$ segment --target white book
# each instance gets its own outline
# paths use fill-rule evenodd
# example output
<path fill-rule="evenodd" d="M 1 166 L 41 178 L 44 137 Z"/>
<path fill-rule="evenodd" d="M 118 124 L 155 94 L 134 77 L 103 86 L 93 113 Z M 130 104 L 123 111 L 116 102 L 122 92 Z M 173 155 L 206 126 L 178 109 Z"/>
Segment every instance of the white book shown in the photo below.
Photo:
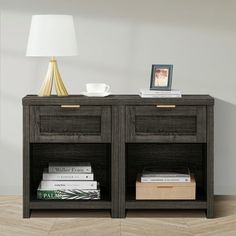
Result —
<path fill-rule="evenodd" d="M 140 94 L 139 93 L 140 97 L 145 98 L 180 98 L 183 96 L 180 94 L 168 94 L 170 95 L 163 94 L 157 95 L 159 94 Z"/>
<path fill-rule="evenodd" d="M 92 173 L 91 163 L 87 162 L 82 162 L 70 163 L 52 162 L 53 163 L 49 163 L 49 165 L 48 169 L 49 173 L 84 173 Z"/>
<path fill-rule="evenodd" d="M 144 177 L 142 176 L 141 178 L 141 182 L 191 182 L 191 180 L 190 176 L 188 177 Z"/>
<path fill-rule="evenodd" d="M 147 94 L 151 95 L 155 95 L 153 94 L 158 95 L 162 95 L 160 94 L 166 95 L 175 94 L 179 94 L 177 95 L 181 94 L 181 91 L 179 90 L 156 90 L 144 89 L 140 89 L 140 93 L 142 94 L 149 95 Z"/>
<path fill-rule="evenodd" d="M 45 168 L 43 174 L 43 180 L 82 180 L 94 180 L 94 174 L 92 173 L 49 173 L 47 168 Z"/>
<path fill-rule="evenodd" d="M 179 168 L 179 167 L 168 169 L 170 168 L 166 168 L 153 166 L 154 167 L 145 167 L 142 172 L 141 177 L 150 177 L 167 178 L 173 178 L 178 177 L 176 178 L 182 177 L 180 178 L 189 177 L 190 179 L 190 172 L 189 168 Z"/>
<path fill-rule="evenodd" d="M 142 173 L 142 177 L 157 177 L 166 178 L 181 177 L 190 177 L 190 172 L 188 173 L 183 173 L 179 172 L 181 173 L 175 172 L 158 172 L 160 173 L 156 172 L 157 173 L 153 172 L 149 171 L 151 172 L 149 172 L 144 170 Z"/>
<path fill-rule="evenodd" d="M 45 190 L 54 190 L 71 189 L 81 189 L 79 190 L 86 189 L 90 189 L 92 190 L 97 189 L 97 181 L 54 181 L 42 180 L 41 183 L 41 188 Z"/>

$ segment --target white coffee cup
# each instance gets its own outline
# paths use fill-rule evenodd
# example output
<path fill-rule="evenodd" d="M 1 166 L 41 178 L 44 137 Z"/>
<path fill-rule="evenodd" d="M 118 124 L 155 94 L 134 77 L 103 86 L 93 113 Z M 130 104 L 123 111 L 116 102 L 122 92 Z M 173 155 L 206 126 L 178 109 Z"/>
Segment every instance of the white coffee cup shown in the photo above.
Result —
<path fill-rule="evenodd" d="M 87 83 L 86 86 L 87 92 L 90 93 L 105 93 L 109 91 L 110 87 L 110 86 L 104 83 Z"/>

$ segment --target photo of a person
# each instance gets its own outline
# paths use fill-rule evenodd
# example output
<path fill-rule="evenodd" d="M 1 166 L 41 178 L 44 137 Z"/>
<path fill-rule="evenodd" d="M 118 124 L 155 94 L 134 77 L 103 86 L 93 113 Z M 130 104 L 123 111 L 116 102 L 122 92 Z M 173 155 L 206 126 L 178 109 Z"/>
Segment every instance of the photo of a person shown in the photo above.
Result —
<path fill-rule="evenodd" d="M 150 85 L 150 90 L 160 90 L 167 91 L 171 90 L 172 81 L 173 65 L 169 64 L 168 65 L 164 64 L 155 64 L 153 65 L 152 66 L 151 80 Z"/>
<path fill-rule="evenodd" d="M 155 75 L 154 86 L 166 87 L 168 84 L 168 74 L 169 70 L 167 69 L 158 69 L 155 71 Z"/>

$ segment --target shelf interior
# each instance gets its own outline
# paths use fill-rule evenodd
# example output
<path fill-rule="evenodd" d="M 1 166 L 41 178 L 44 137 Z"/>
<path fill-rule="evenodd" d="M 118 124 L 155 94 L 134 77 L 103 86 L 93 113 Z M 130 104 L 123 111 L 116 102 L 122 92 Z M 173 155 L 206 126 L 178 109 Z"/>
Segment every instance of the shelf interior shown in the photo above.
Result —
<path fill-rule="evenodd" d="M 30 208 L 33 209 L 111 209 L 111 201 L 101 200 L 56 200 L 31 200 L 30 203 Z"/>
<path fill-rule="evenodd" d="M 135 186 L 137 175 L 141 173 L 144 167 L 150 167 L 167 168 L 171 169 L 173 167 L 181 168 L 185 167 L 190 169 L 191 173 L 193 173 L 195 177 L 196 183 L 196 201 L 206 201 L 206 144 L 202 143 L 192 144 L 194 143 L 127 143 L 126 146 L 126 201 L 136 201 L 136 195 Z"/>
<path fill-rule="evenodd" d="M 99 182 L 101 191 L 101 200 L 90 200 L 86 202 L 97 202 L 101 201 L 110 202 L 111 200 L 111 148 L 110 144 L 105 143 L 99 144 L 57 143 L 31 143 L 30 148 L 31 157 L 30 168 L 31 171 L 30 174 L 31 183 L 30 188 L 30 201 L 52 202 L 52 205 L 54 200 L 44 201 L 46 200 L 37 200 L 37 189 L 40 182 L 42 178 L 43 169 L 47 167 L 49 162 L 91 162 L 92 169 L 94 173 L 95 180 Z M 64 203 L 68 204 L 69 200 L 60 200 L 56 202 Z M 80 202 L 85 205 L 86 200 L 76 200 L 73 202 Z"/>

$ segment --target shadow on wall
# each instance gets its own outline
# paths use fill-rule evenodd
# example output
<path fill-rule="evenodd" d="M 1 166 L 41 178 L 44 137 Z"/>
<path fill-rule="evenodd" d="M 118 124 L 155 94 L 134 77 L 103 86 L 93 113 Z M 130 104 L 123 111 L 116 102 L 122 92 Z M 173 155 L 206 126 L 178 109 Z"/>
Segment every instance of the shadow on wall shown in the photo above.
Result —
<path fill-rule="evenodd" d="M 224 193 L 232 194 L 236 194 L 235 184 L 236 176 L 235 168 L 236 164 L 236 159 L 235 155 L 236 151 L 236 144 L 232 145 L 236 140 L 236 128 L 235 124 L 236 118 L 236 105 L 220 99 L 216 98 L 215 101 L 215 122 L 214 126 L 215 134 L 215 178 L 215 194 L 226 194 Z"/>

